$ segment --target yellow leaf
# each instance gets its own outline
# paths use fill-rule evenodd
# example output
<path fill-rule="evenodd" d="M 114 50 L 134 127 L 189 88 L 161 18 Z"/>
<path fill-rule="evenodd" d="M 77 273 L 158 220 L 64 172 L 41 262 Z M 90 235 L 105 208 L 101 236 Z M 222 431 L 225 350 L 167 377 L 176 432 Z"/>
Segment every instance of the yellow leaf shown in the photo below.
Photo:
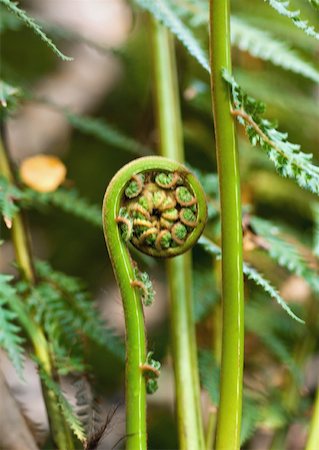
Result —
<path fill-rule="evenodd" d="M 51 192 L 56 190 L 61 183 L 65 180 L 66 174 L 66 167 L 57 157 L 46 155 L 38 155 L 25 159 L 20 166 L 20 176 L 24 184 L 39 192 Z"/>

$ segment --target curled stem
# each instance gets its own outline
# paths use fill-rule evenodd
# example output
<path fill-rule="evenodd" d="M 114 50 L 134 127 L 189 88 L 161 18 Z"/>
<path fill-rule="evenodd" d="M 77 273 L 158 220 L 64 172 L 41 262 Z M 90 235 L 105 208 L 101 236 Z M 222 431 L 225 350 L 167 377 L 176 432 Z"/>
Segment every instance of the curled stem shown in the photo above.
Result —
<path fill-rule="evenodd" d="M 126 416 L 127 450 L 146 450 L 147 446 L 146 423 L 146 381 L 142 369 L 147 361 L 146 344 L 146 337 L 143 313 L 141 279 L 137 279 L 136 268 L 130 256 L 128 245 L 129 241 L 142 252 L 159 257 L 170 257 L 178 255 L 184 252 L 195 243 L 204 227 L 206 219 L 206 205 L 204 193 L 198 181 L 185 167 L 178 163 L 161 157 L 154 156 L 136 159 L 122 168 L 111 181 L 106 191 L 103 204 L 103 221 L 104 233 L 108 250 L 115 274 L 121 293 L 125 318 L 126 336 Z M 172 239 L 166 241 L 159 249 L 156 243 L 156 237 L 147 241 L 141 238 L 148 226 L 153 227 L 160 232 L 168 229 L 161 221 L 163 213 L 163 204 L 168 198 L 168 204 L 175 195 L 176 199 L 177 212 L 182 207 L 177 205 L 178 201 L 176 190 L 182 186 L 187 187 L 190 194 L 196 198 L 196 214 L 197 224 L 196 228 L 186 229 L 187 233 L 182 243 L 178 244 Z M 179 185 L 166 188 L 164 197 L 162 187 L 155 182 L 160 177 L 161 184 L 166 176 L 168 183 L 177 172 L 179 176 Z M 152 222 L 147 218 L 135 219 L 136 214 L 142 216 L 145 212 L 135 208 L 130 208 L 132 202 L 141 204 L 151 217 Z M 119 220 L 119 214 L 129 222 L 133 224 L 131 229 L 124 221 Z M 142 181 L 142 188 L 136 179 L 137 175 Z M 148 289 L 147 280 L 142 281 Z"/>

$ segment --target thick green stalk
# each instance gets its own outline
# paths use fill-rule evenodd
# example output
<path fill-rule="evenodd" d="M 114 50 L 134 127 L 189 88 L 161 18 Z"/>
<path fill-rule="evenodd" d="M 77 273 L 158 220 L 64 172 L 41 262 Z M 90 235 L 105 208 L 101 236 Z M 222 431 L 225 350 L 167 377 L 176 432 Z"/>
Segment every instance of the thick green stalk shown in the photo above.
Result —
<path fill-rule="evenodd" d="M 217 425 L 216 450 L 235 450 L 239 448 L 240 444 L 241 416 L 242 412 L 242 394 L 244 327 L 243 284 L 242 261 L 242 227 L 240 189 L 240 181 L 236 143 L 235 126 L 230 112 L 231 108 L 230 97 L 228 90 L 223 81 L 221 73 L 223 67 L 231 73 L 231 59 L 229 11 L 229 0 L 210 0 L 210 47 L 212 96 L 220 192 L 222 233 L 222 286 L 223 324 L 220 402 Z"/>
<path fill-rule="evenodd" d="M 16 300 L 12 303 L 11 308 L 15 311 L 22 326 L 32 343 L 36 355 L 43 368 L 51 378 L 53 374 L 53 371 L 48 343 L 44 334 L 41 328 L 27 313 L 24 306 Z M 71 435 L 68 427 L 61 415 L 57 399 L 54 393 L 50 390 L 42 382 L 42 390 L 48 414 L 53 439 L 59 450 L 72 450 L 74 447 Z M 22 274 L 23 278 L 32 284 L 36 281 L 29 246 L 27 234 L 21 214 L 17 213 L 13 219 L 12 224 L 12 237 L 18 266 Z M 6 152 L 1 137 L 0 140 L 0 173 L 12 183 L 14 183 L 14 178 Z"/>
<path fill-rule="evenodd" d="M 315 450 L 318 448 L 319 436 L 319 388 L 317 388 L 316 398 L 315 401 L 312 418 L 307 442 L 306 446 L 306 450 Z"/>
<path fill-rule="evenodd" d="M 120 290 L 124 310 L 126 333 L 126 434 L 127 438 L 126 445 L 127 450 L 147 450 L 146 419 L 146 389 L 145 380 L 141 367 L 146 362 L 146 339 L 142 303 L 137 289 L 130 284 L 135 278 L 133 264 L 127 247 L 120 234 L 118 225 L 116 221 L 119 213 L 121 199 L 125 185 L 130 178 L 122 169 L 111 182 L 106 192 L 103 205 L 103 216 L 104 232 L 109 254 Z"/>
<path fill-rule="evenodd" d="M 171 308 L 172 345 L 174 365 L 180 449 L 196 450 L 204 448 L 204 439 L 200 399 L 200 391 L 198 371 L 195 325 L 192 307 L 192 269 L 191 254 L 187 253 L 171 260 L 167 261 L 167 269 L 169 281 Z M 173 40 L 166 28 L 151 18 L 152 46 L 155 85 L 157 122 L 158 123 L 161 155 L 183 163 L 184 157 L 183 141 L 175 56 Z"/>

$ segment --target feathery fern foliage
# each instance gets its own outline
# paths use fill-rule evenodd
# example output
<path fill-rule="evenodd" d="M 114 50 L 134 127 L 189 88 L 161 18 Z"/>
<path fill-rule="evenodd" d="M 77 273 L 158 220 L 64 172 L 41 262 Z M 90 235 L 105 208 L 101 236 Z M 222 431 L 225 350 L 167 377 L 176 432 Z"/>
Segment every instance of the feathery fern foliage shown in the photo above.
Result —
<path fill-rule="evenodd" d="M 269 61 L 275 65 L 281 67 L 286 70 L 299 74 L 319 84 L 319 69 L 307 61 L 294 50 L 291 49 L 289 44 L 281 41 L 276 37 L 274 37 L 269 33 L 252 26 L 243 17 L 232 17 L 231 22 L 231 37 L 232 45 L 237 47 L 242 51 L 246 51 L 255 57 L 265 61 Z"/>
<path fill-rule="evenodd" d="M 319 9 L 319 0 L 308 0 L 314 8 L 315 8 Z"/>
<path fill-rule="evenodd" d="M 76 411 L 77 415 L 81 420 L 87 435 L 101 427 L 102 419 L 102 414 L 100 406 L 92 391 L 91 385 L 86 378 L 82 376 L 74 381 L 73 386 L 75 389 L 76 407 Z"/>
<path fill-rule="evenodd" d="M 300 11 L 298 10 L 293 11 L 289 9 L 289 1 L 284 0 L 264 0 L 274 9 L 280 14 L 290 19 L 294 24 L 297 27 L 304 31 L 306 34 L 319 40 L 319 34 L 314 28 L 314 27 L 309 25 L 307 20 L 302 20 L 300 16 Z M 314 4 L 316 5 L 317 1 L 315 0 Z"/>
<path fill-rule="evenodd" d="M 301 382 L 301 372 L 292 354 L 292 349 L 287 343 L 287 335 L 291 333 L 291 321 L 286 323 L 282 318 L 277 320 L 273 313 L 267 310 L 254 300 L 245 306 L 245 326 L 248 331 L 254 333 L 268 349 L 271 353 L 279 362 L 287 367 L 297 382 Z M 295 338 L 298 334 L 298 330 L 294 328 L 293 332 Z"/>
<path fill-rule="evenodd" d="M 11 228 L 12 220 L 19 208 L 15 202 L 21 198 L 21 192 L 14 186 L 9 183 L 6 178 L 0 176 L 0 212 L 8 228 Z"/>
<path fill-rule="evenodd" d="M 66 349 L 71 348 L 77 348 L 82 346 L 82 336 L 84 335 L 90 338 L 94 342 L 105 347 L 117 357 L 124 360 L 124 347 L 121 341 L 110 328 L 107 328 L 99 316 L 93 305 L 91 300 L 81 284 L 77 279 L 55 271 L 47 263 L 41 262 L 37 262 L 36 267 L 39 280 L 36 286 L 31 289 L 31 293 L 28 298 L 28 303 L 32 311 L 36 314 L 36 318 L 44 327 L 53 342 L 63 343 Z"/>
<path fill-rule="evenodd" d="M 139 156 L 153 153 L 150 149 L 144 146 L 140 143 L 120 132 L 110 125 L 100 119 L 82 116 L 62 110 L 66 118 L 73 127 L 82 132 L 98 139 L 114 147 Z"/>
<path fill-rule="evenodd" d="M 293 179 L 297 182 L 299 186 L 319 195 L 319 167 L 312 164 L 312 155 L 301 152 L 299 145 L 291 143 L 287 140 L 287 133 L 282 133 L 276 129 L 275 124 L 261 117 L 265 110 L 264 104 L 245 94 L 241 88 L 230 74 L 223 70 L 223 77 L 229 86 L 231 91 L 233 107 L 233 113 L 237 118 L 239 123 L 244 126 L 249 139 L 253 146 L 259 144 L 275 167 L 279 174 L 285 177 Z"/>
<path fill-rule="evenodd" d="M 314 203 L 312 206 L 315 227 L 314 231 L 314 235 L 313 252 L 316 257 L 319 258 L 319 203 Z"/>
<path fill-rule="evenodd" d="M 2 80 L 0 80 L 0 119 L 4 116 L 9 112 L 14 111 L 17 106 L 18 102 L 18 100 L 22 95 L 22 91 L 18 88 L 7 83 Z"/>
<path fill-rule="evenodd" d="M 15 3 L 10 0 L 0 0 L 0 2 L 4 5 L 27 26 L 35 32 L 46 44 L 54 53 L 64 61 L 72 61 L 73 59 L 63 54 L 56 46 L 53 42 L 43 31 L 41 27 L 37 24 L 35 20 L 31 17 L 22 9 L 18 7 Z"/>
<path fill-rule="evenodd" d="M 147 0 L 134 0 L 140 7 L 153 15 L 155 19 L 163 23 L 176 37 L 185 47 L 192 56 L 198 61 L 201 66 L 209 72 L 210 70 L 207 53 L 202 49 L 201 45 L 192 32 L 180 19 L 173 8 L 174 3 L 169 1 L 161 0 L 150 2 Z"/>
<path fill-rule="evenodd" d="M 79 196 L 78 192 L 74 189 L 70 190 L 64 188 L 60 188 L 54 192 L 44 193 L 38 192 L 31 189 L 25 189 L 22 193 L 22 206 L 30 208 L 39 208 L 51 205 L 60 209 L 63 211 L 82 219 L 95 226 L 102 227 L 101 208 L 98 206 L 90 203 L 85 199 Z"/>
<path fill-rule="evenodd" d="M 204 389 L 208 392 L 213 403 L 216 407 L 219 403 L 219 387 L 220 371 L 216 361 L 211 351 L 205 350 L 201 350 L 198 355 L 199 371 L 200 375 L 201 383 Z"/>
<path fill-rule="evenodd" d="M 243 408 L 241 430 L 241 440 L 240 444 L 243 445 L 251 438 L 258 427 L 259 423 L 261 420 L 261 411 L 260 406 L 257 401 L 250 398 L 244 393 L 243 402 Z"/>
<path fill-rule="evenodd" d="M 256 270 L 256 269 L 245 263 L 244 263 L 243 267 L 243 271 L 247 278 L 253 281 L 257 285 L 261 287 L 272 299 L 276 300 L 279 305 L 287 312 L 289 316 L 300 323 L 304 323 L 303 320 L 296 316 L 278 292 L 265 277 Z M 219 247 L 206 237 L 202 236 L 199 240 L 198 243 L 202 245 L 205 250 L 213 255 L 220 257 L 221 251 Z"/>
<path fill-rule="evenodd" d="M 86 441 L 86 435 L 82 424 L 80 420 L 75 413 L 71 405 L 61 390 L 60 386 L 49 376 L 38 362 L 39 370 L 39 374 L 41 379 L 45 384 L 48 389 L 54 393 L 58 401 L 59 406 L 62 414 L 69 425 L 75 436 L 83 443 Z"/>
<path fill-rule="evenodd" d="M 303 76 L 319 83 L 319 69 L 314 66 L 295 51 L 291 49 L 289 45 L 269 33 L 252 26 L 244 17 L 231 16 L 231 43 L 240 50 L 248 52 L 254 57 L 269 61 L 275 65 Z M 207 27 L 209 14 L 207 2 L 187 0 L 181 3 L 168 0 L 159 0 L 155 2 L 148 2 L 144 0 L 136 0 L 140 7 L 150 12 L 154 17 L 162 22 L 181 42 L 189 52 L 201 65 L 205 69 L 210 72 L 207 52 L 202 49 L 202 45 L 199 39 L 193 33 L 192 28 L 203 26 Z"/>
<path fill-rule="evenodd" d="M 203 320 L 212 310 L 218 299 L 218 292 L 215 285 L 212 272 L 212 268 L 202 267 L 195 267 L 193 271 L 193 305 L 195 322 L 199 322 Z"/>
<path fill-rule="evenodd" d="M 310 265 L 302 254 L 301 251 L 302 247 L 298 247 L 290 240 L 284 237 L 283 233 L 281 233 L 279 228 L 274 226 L 271 222 L 257 217 L 251 217 L 251 223 L 255 231 L 267 241 L 270 245 L 268 252 L 271 258 L 277 262 L 280 266 L 284 267 L 289 271 L 298 276 L 301 276 L 318 295 L 319 291 L 319 276 L 318 269 L 312 269 Z M 307 252 L 311 255 L 310 248 Z"/>
<path fill-rule="evenodd" d="M 23 347 L 24 340 L 21 335 L 21 328 L 15 323 L 17 318 L 17 314 L 10 309 L 10 303 L 15 302 L 16 292 L 11 283 L 13 277 L 9 275 L 0 274 L 0 345 L 8 354 L 8 355 L 19 375 L 22 376 L 23 362 L 23 356 L 24 352 Z"/>
<path fill-rule="evenodd" d="M 259 286 L 272 298 L 277 301 L 277 302 L 288 314 L 291 317 L 295 320 L 301 323 L 304 323 L 304 321 L 294 314 L 290 308 L 280 295 L 278 291 L 274 288 L 268 280 L 254 268 L 248 265 L 249 264 L 244 264 L 243 269 L 244 274 L 246 275 L 249 280 L 254 280 L 255 284 Z"/>
<path fill-rule="evenodd" d="M 0 33 L 3 33 L 4 31 L 11 30 L 17 30 L 21 27 L 22 23 L 21 21 L 8 10 L 5 8 L 3 4 L 0 4 Z"/>

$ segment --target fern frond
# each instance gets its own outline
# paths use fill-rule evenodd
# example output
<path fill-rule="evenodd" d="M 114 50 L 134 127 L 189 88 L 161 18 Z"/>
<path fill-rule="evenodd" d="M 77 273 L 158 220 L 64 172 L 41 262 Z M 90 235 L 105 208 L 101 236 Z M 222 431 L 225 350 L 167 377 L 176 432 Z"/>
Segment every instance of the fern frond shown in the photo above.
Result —
<path fill-rule="evenodd" d="M 0 33 L 2 33 L 7 30 L 12 30 L 14 31 L 19 29 L 20 28 L 22 24 L 20 20 L 9 11 L 2 5 L 0 3 Z"/>
<path fill-rule="evenodd" d="M 0 116 L 4 114 L 5 113 L 3 112 L 12 111 L 16 108 L 18 99 L 22 96 L 22 91 L 18 88 L 7 83 L 2 80 L 0 80 Z"/>
<path fill-rule="evenodd" d="M 0 345 L 7 353 L 18 374 L 22 377 L 24 353 L 23 346 L 24 340 L 21 336 L 21 329 L 15 322 L 17 318 L 16 313 L 10 310 L 10 303 L 15 301 L 16 295 L 17 295 L 15 290 L 10 283 L 13 278 L 11 275 L 0 274 Z"/>
<path fill-rule="evenodd" d="M 299 74 L 316 82 L 319 83 L 319 70 L 307 61 L 284 42 L 274 37 L 270 33 L 259 29 L 249 24 L 244 18 L 236 16 L 231 16 L 231 43 L 242 51 L 246 51 L 254 57 L 269 61 L 275 65 Z M 155 2 L 148 2 L 145 0 L 135 0 L 141 7 L 148 10 L 158 20 L 162 21 L 167 28 L 179 39 L 192 56 L 196 58 L 201 65 L 209 72 L 209 68 L 208 55 L 202 50 L 201 45 L 198 40 L 193 34 L 189 26 L 182 21 L 183 17 L 187 19 L 190 26 L 207 25 L 208 21 L 208 4 L 205 2 L 198 2 L 186 1 L 181 4 L 167 0 L 159 0 Z"/>
<path fill-rule="evenodd" d="M 317 272 L 311 269 L 298 249 L 293 243 L 285 239 L 280 232 L 279 228 L 274 226 L 272 223 L 264 219 L 255 217 L 251 217 L 251 223 L 257 234 L 261 236 L 270 244 L 268 252 L 270 257 L 280 265 L 297 276 L 301 276 L 310 286 L 316 293 L 319 293 L 319 277 Z"/>
<path fill-rule="evenodd" d="M 38 285 L 34 288 L 33 293 L 29 301 L 35 303 L 40 320 L 43 319 L 45 326 L 48 330 L 52 330 L 53 324 L 59 324 L 59 328 L 69 342 L 77 338 L 81 333 L 86 335 L 94 342 L 105 347 L 117 357 L 124 360 L 124 349 L 123 344 L 119 337 L 115 335 L 114 331 L 107 327 L 100 318 L 97 312 L 94 308 L 93 303 L 88 294 L 78 280 L 74 278 L 53 270 L 47 263 L 37 262 L 36 268 L 39 279 Z"/>
<path fill-rule="evenodd" d="M 279 305 L 288 313 L 288 315 L 298 322 L 303 323 L 304 321 L 295 315 L 278 292 L 264 276 L 257 271 L 257 270 L 246 263 L 243 263 L 243 271 L 247 278 L 255 282 L 256 285 L 261 287 L 272 299 L 276 300 Z M 198 243 L 202 245 L 205 250 L 211 254 L 217 256 L 221 256 L 221 251 L 219 247 L 206 237 L 203 236 L 199 239 Z"/>
<path fill-rule="evenodd" d="M 101 408 L 99 404 L 92 391 L 91 385 L 85 377 L 82 377 L 75 380 L 73 384 L 75 389 L 76 407 L 76 411 L 78 416 L 81 420 L 87 434 L 89 435 L 96 430 L 100 428 L 102 421 L 102 415 Z"/>
<path fill-rule="evenodd" d="M 140 143 L 129 137 L 128 137 L 108 124 L 104 121 L 86 116 L 82 116 L 71 113 L 70 112 L 61 110 L 61 111 L 72 126 L 83 133 L 90 135 L 114 147 L 139 156 L 144 155 L 148 155 L 153 153 L 150 149 L 144 146 Z"/>
<path fill-rule="evenodd" d="M 275 38 L 269 33 L 254 27 L 248 23 L 245 19 L 233 16 L 231 20 L 231 38 L 232 44 L 239 48 L 241 51 L 245 51 L 257 58 L 267 61 L 269 61 L 275 65 L 287 70 L 297 73 L 318 83 L 319 83 L 319 69 L 315 67 L 300 56 L 285 43 Z"/>
<path fill-rule="evenodd" d="M 278 360 L 282 364 L 288 367 L 290 371 L 295 378 L 295 380 L 300 382 L 301 378 L 300 370 L 293 356 L 289 351 L 289 347 L 280 335 L 276 321 L 272 314 L 265 314 L 263 309 L 260 308 L 256 302 L 252 302 L 245 306 L 245 326 L 248 331 L 253 332 Z M 295 334 L 293 338 L 297 338 Z"/>
<path fill-rule="evenodd" d="M 209 393 L 212 402 L 216 407 L 219 403 L 219 388 L 220 370 L 211 351 L 205 350 L 200 350 L 198 357 L 199 371 L 201 383 L 204 389 Z"/>
<path fill-rule="evenodd" d="M 262 118 L 261 114 L 265 111 L 265 106 L 251 97 L 247 96 L 231 75 L 224 70 L 223 77 L 230 87 L 233 106 L 232 114 L 237 118 L 239 123 L 244 126 L 249 139 L 253 146 L 259 145 L 266 153 L 280 175 L 284 177 L 294 179 L 300 187 L 307 189 L 314 193 L 319 195 L 319 167 L 312 164 L 312 155 L 301 152 L 299 145 L 291 143 L 287 140 L 287 133 L 283 133 L 277 130 L 274 124 L 268 120 Z"/>
<path fill-rule="evenodd" d="M 207 53 L 202 49 L 201 45 L 195 37 L 190 29 L 186 26 L 184 24 L 173 10 L 168 2 L 164 0 L 158 0 L 151 2 L 147 0 L 135 0 L 135 3 L 139 5 L 143 9 L 154 15 L 155 19 L 163 23 L 176 37 L 185 47 L 192 56 L 198 61 L 201 66 L 209 72 L 210 68 Z"/>
<path fill-rule="evenodd" d="M 42 28 L 38 25 L 34 19 L 27 14 L 24 10 L 20 8 L 14 3 L 10 0 L 0 0 L 0 3 L 4 4 L 8 9 L 36 34 L 40 37 L 53 52 L 64 61 L 71 61 L 74 59 L 65 55 L 60 51 L 49 37 L 43 32 Z"/>
<path fill-rule="evenodd" d="M 219 246 L 218 246 L 212 241 L 205 236 L 201 236 L 199 240 L 198 239 L 198 244 L 202 245 L 204 249 L 205 250 L 209 253 L 214 256 L 219 257 L 221 256 L 221 250 Z"/>
<path fill-rule="evenodd" d="M 53 392 L 57 398 L 60 409 L 66 421 L 69 425 L 75 436 L 83 443 L 86 441 L 86 435 L 82 424 L 80 420 L 74 412 L 71 405 L 62 392 L 60 387 L 47 373 L 42 367 L 43 366 L 39 365 L 39 374 L 41 379 L 49 390 Z"/>
<path fill-rule="evenodd" d="M 315 227 L 314 228 L 314 239 L 313 248 L 313 252 L 319 259 L 319 203 L 314 203 L 312 206 L 312 208 L 314 220 Z"/>
<path fill-rule="evenodd" d="M 243 398 L 242 425 L 241 423 L 241 438 L 240 445 L 243 446 L 253 435 L 256 430 L 261 419 L 261 413 L 260 408 L 257 402 L 251 399 L 244 395 Z"/>
<path fill-rule="evenodd" d="M 197 323 L 201 321 L 211 312 L 219 297 L 214 281 L 211 268 L 208 269 L 204 267 L 193 268 L 193 295 L 194 303 L 193 301 L 194 318 Z"/>
<path fill-rule="evenodd" d="M 11 228 L 13 218 L 16 213 L 19 209 L 19 208 L 15 202 L 21 198 L 21 193 L 19 189 L 9 183 L 6 178 L 0 175 L 0 214 L 3 218 L 8 228 Z"/>
<path fill-rule="evenodd" d="M 244 264 L 243 271 L 247 278 L 254 281 L 256 285 L 260 286 L 267 294 L 272 298 L 286 311 L 288 315 L 298 322 L 304 324 L 305 322 L 293 313 L 287 304 L 283 299 L 278 292 L 264 276 L 255 269 L 247 264 Z"/>
<path fill-rule="evenodd" d="M 314 8 L 319 9 L 319 0 L 308 0 L 309 2 Z"/>
<path fill-rule="evenodd" d="M 59 188 L 58 190 L 48 193 L 43 193 L 35 191 L 31 189 L 26 189 L 23 193 L 22 199 L 23 201 L 23 205 L 27 207 L 39 207 L 49 205 L 54 206 L 66 212 L 85 220 L 95 226 L 102 227 L 101 209 L 98 205 L 91 204 L 85 199 L 80 197 L 76 189 L 68 190 L 64 188 Z"/>
<path fill-rule="evenodd" d="M 275 10 L 281 15 L 287 17 L 293 22 L 295 26 L 302 30 L 308 35 L 315 38 L 315 39 L 319 40 L 319 33 L 315 31 L 314 27 L 309 25 L 307 20 L 302 20 L 300 16 L 300 11 L 298 10 L 293 11 L 289 9 L 289 1 L 283 0 L 285 1 L 279 0 L 264 0 Z"/>

